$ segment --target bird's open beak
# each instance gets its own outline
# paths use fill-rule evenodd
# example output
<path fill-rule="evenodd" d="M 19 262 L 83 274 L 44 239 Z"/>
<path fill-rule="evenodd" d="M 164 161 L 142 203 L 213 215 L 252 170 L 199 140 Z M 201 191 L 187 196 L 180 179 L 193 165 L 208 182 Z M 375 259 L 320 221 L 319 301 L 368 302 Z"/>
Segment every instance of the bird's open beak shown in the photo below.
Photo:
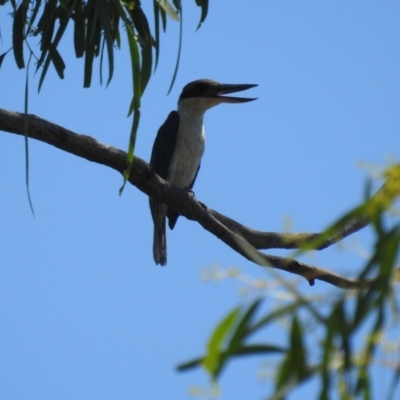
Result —
<path fill-rule="evenodd" d="M 244 98 L 228 96 L 222 96 L 226 94 L 242 91 L 258 86 L 257 84 L 221 84 L 214 88 L 213 89 L 213 94 L 220 102 L 231 103 L 242 103 L 252 101 L 258 98 Z"/>

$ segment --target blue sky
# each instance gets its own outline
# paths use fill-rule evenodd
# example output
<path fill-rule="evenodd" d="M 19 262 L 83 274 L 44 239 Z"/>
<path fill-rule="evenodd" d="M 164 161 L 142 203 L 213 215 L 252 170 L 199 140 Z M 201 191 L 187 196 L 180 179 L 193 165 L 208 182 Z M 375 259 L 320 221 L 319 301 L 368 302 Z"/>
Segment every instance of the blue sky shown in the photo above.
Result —
<path fill-rule="evenodd" d="M 25 190 L 23 138 L 2 132 L 0 136 L 0 193 L 0 319 L 0 397 L 6 399 L 123 399 L 189 398 L 190 385 L 205 387 L 209 381 L 203 371 L 181 374 L 174 371 L 174 366 L 202 353 L 210 330 L 232 307 L 247 300 L 237 294 L 241 284 L 233 281 L 206 283 L 201 280 L 201 269 L 217 265 L 221 268 L 236 267 L 249 276 L 273 280 L 268 273 L 239 256 L 195 223 L 180 218 L 174 231 L 168 233 L 168 267 L 155 267 L 152 258 L 152 225 L 147 198 L 134 187 L 127 187 L 121 198 L 117 194 L 123 178 L 111 170 L 34 141 L 30 141 L 30 166 L 31 194 L 37 218 L 32 218 Z M 399 161 L 400 91 L 400 4 L 395 1 L 378 2 L 342 1 L 257 1 L 246 7 L 237 0 L 210 1 L 209 15 L 202 27 L 195 32 L 200 15 L 193 1 L 185 2 L 183 48 L 177 81 L 170 95 L 166 97 L 176 60 L 178 24 L 168 21 L 168 33 L 161 38 L 161 60 L 144 96 L 136 154 L 148 161 L 155 134 L 176 102 L 183 85 L 198 78 L 210 78 L 226 83 L 255 83 L 260 85 L 245 94 L 259 100 L 241 105 L 220 105 L 205 114 L 206 150 L 194 189 L 197 197 L 208 206 L 253 228 L 269 231 L 284 231 L 290 225 L 293 231 L 317 232 L 362 200 L 366 171 L 361 165 L 385 165 L 391 157 Z M 82 60 L 72 59 L 72 36 L 66 36 L 60 50 L 67 64 L 65 81 L 60 81 L 52 68 L 38 96 L 36 79 L 31 72 L 30 112 L 79 133 L 90 135 L 102 142 L 126 149 L 131 121 L 126 117 L 131 95 L 130 67 L 125 41 L 109 88 L 100 87 L 96 74 L 91 89 L 83 89 Z M 263 359 L 255 358 L 231 363 L 221 379 L 221 399 L 261 398 L 270 392 L 268 384 L 256 380 Z M 368 251 L 371 239 L 367 231 L 347 241 L 347 250 L 335 248 L 308 257 L 310 262 L 353 277 L 364 261 L 355 247 Z M 25 71 L 17 71 L 10 53 L 0 69 L 0 108 L 23 112 Z M 1 53 L 9 48 L 10 16 L 0 7 Z M 298 280 L 298 287 L 307 295 L 336 290 L 320 281 L 312 288 L 291 275 L 280 274 L 286 280 Z M 385 370 L 380 378 L 382 385 L 390 380 Z M 272 303 L 277 290 L 270 290 L 268 304 Z M 300 393 L 314 393 L 312 383 Z M 301 398 L 297 391 L 292 398 Z"/>

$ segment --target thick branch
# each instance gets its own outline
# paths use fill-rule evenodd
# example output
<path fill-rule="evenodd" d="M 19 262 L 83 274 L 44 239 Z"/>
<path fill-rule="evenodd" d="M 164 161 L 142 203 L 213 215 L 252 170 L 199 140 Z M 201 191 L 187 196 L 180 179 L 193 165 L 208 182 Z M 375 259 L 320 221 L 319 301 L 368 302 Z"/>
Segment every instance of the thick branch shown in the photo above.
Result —
<path fill-rule="evenodd" d="M 263 254 L 255 249 L 279 248 L 292 249 L 296 248 L 308 241 L 314 240 L 319 234 L 309 234 L 303 233 L 285 234 L 255 231 L 213 210 L 208 209 L 185 191 L 170 185 L 165 181 L 158 177 L 147 163 L 135 156 L 129 181 L 146 194 L 164 203 L 189 219 L 195 220 L 210 232 L 247 259 L 260 265 L 273 267 L 302 276 L 312 284 L 315 278 L 345 289 L 356 288 L 364 288 L 370 285 L 374 280 L 360 282 L 337 275 L 325 270 L 290 259 Z M 101 143 L 89 136 L 77 134 L 33 115 L 27 115 L 28 136 L 56 147 L 70 153 L 86 159 L 112 168 L 121 173 L 126 169 L 126 152 Z M 25 115 L 0 109 L 0 130 L 24 136 Z M 349 223 L 334 238 L 330 238 L 320 245 L 319 249 L 327 247 L 344 237 L 362 228 L 368 224 L 367 219 L 359 218 Z"/>

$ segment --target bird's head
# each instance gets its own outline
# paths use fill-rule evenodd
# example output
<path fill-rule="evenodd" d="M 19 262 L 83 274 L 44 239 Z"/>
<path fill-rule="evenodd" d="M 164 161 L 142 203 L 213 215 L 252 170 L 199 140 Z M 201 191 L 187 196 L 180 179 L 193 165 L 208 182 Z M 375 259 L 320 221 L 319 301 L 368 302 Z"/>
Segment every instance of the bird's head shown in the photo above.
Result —
<path fill-rule="evenodd" d="M 222 84 L 212 80 L 205 79 L 201 79 L 189 83 L 184 87 L 180 96 L 178 104 L 179 108 L 182 108 L 182 106 L 199 109 L 199 111 L 205 111 L 212 107 L 222 103 L 242 103 L 256 100 L 256 98 L 244 98 L 228 96 L 222 96 L 224 95 L 249 89 L 258 85 L 254 84 Z"/>

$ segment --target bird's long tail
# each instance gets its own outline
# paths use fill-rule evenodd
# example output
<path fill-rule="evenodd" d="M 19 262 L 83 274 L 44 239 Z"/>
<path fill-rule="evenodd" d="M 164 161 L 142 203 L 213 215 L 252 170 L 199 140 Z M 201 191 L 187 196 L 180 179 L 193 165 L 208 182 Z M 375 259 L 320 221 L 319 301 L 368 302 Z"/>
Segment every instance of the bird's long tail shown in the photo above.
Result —
<path fill-rule="evenodd" d="M 166 213 L 165 206 L 161 204 L 155 204 L 153 215 L 154 228 L 153 243 L 153 255 L 155 263 L 160 265 L 165 266 L 167 262 L 167 256 L 166 233 Z"/>

